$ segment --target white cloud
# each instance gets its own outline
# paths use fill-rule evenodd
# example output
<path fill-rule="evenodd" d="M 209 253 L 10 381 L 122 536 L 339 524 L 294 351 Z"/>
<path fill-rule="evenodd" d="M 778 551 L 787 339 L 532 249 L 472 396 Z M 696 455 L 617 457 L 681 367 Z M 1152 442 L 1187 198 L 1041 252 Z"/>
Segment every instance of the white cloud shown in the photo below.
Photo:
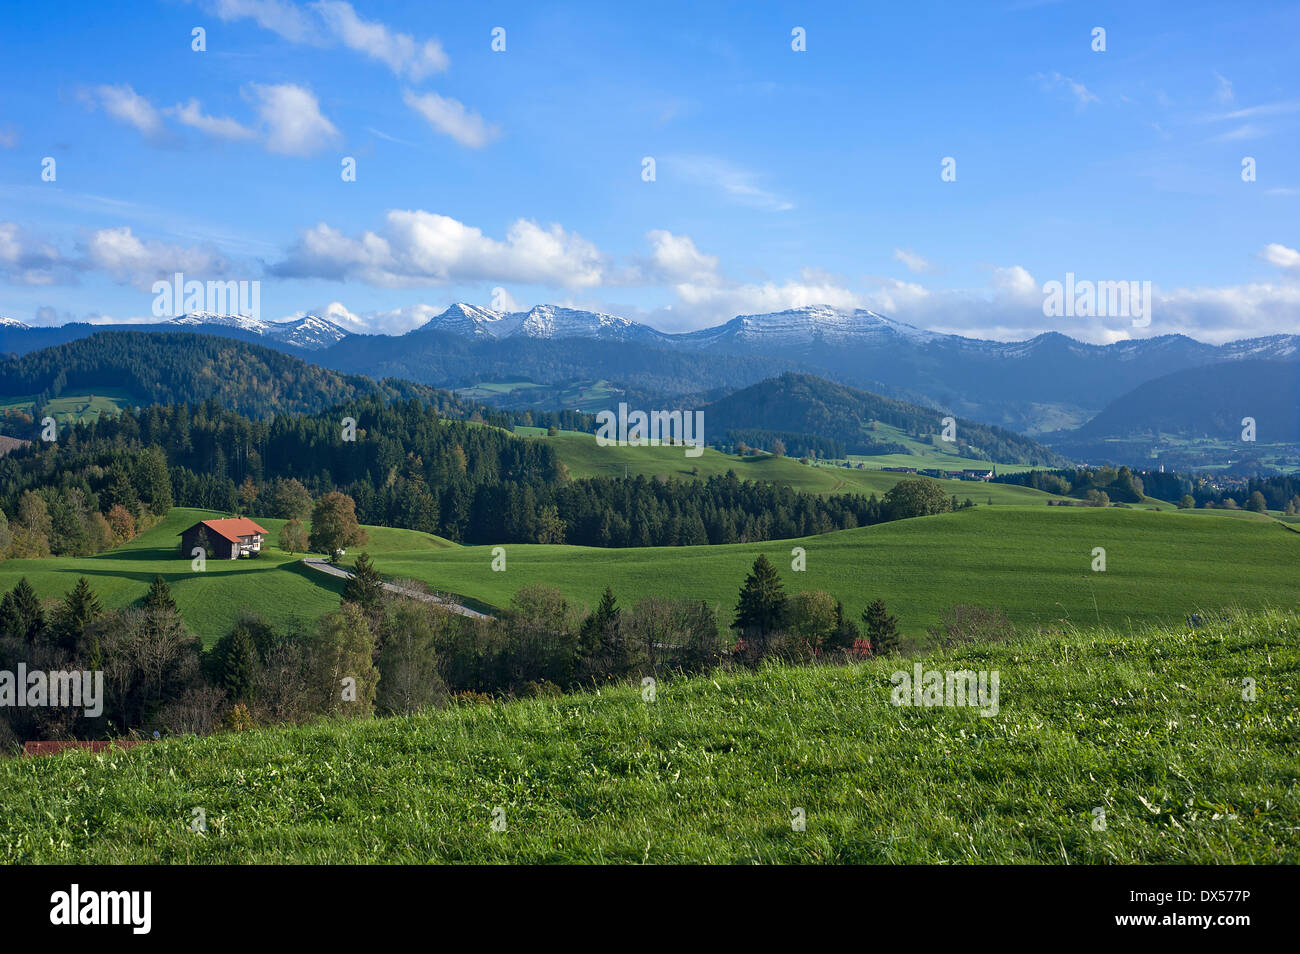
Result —
<path fill-rule="evenodd" d="M 253 19 L 259 26 L 272 31 L 294 43 L 322 43 L 324 39 L 320 33 L 319 27 L 307 13 L 289 0 L 215 0 L 214 11 L 225 23 L 246 18 Z"/>
<path fill-rule="evenodd" d="M 256 137 L 256 132 L 232 119 L 224 117 L 213 117 L 202 113 L 200 101 L 192 97 L 187 103 L 177 105 L 165 111 L 183 124 L 199 130 L 214 138 L 231 141 L 248 140 Z"/>
<path fill-rule="evenodd" d="M 934 270 L 933 264 L 921 256 L 909 249 L 895 249 L 893 255 L 894 260 L 903 263 L 912 273 L 926 273 Z"/>
<path fill-rule="evenodd" d="M 394 32 L 382 23 L 362 20 L 355 12 L 351 4 L 340 0 L 312 4 L 331 32 L 347 47 L 386 64 L 395 74 L 417 81 L 429 75 L 446 70 L 450 64 L 448 58 L 437 38 L 420 43 L 408 34 Z"/>
<path fill-rule="evenodd" d="M 585 288 L 601 284 L 605 278 L 605 258 L 593 244 L 555 224 L 546 229 L 529 220 L 517 219 L 509 228 L 504 241 L 495 240 L 453 218 L 420 210 L 389 210 L 382 233 L 368 231 L 353 239 L 324 223 L 304 231 L 284 261 L 273 267 L 275 274 L 294 277 L 355 278 L 381 286 L 403 286 L 484 281 L 511 282 Z"/>
<path fill-rule="evenodd" d="M 994 268 L 991 275 L 990 284 L 995 288 L 1013 297 L 1037 296 L 1041 294 L 1040 287 L 1035 279 L 1024 267 L 1018 266 L 1000 267 Z"/>
<path fill-rule="evenodd" d="M 128 226 L 96 230 L 90 235 L 85 248 L 85 264 L 142 289 L 148 289 L 154 280 L 169 278 L 176 272 L 186 273 L 187 279 L 205 281 L 220 278 L 228 272 L 229 265 L 215 250 L 199 246 L 184 246 L 153 240 L 143 240 L 134 235 Z"/>
<path fill-rule="evenodd" d="M 1300 108 L 1300 101 L 1280 101 L 1278 102 L 1242 108 L 1225 113 L 1217 114 L 1206 117 L 1206 121 L 1230 121 L 1257 118 L 1263 116 L 1270 116 L 1293 112 Z"/>
<path fill-rule="evenodd" d="M 10 284 L 40 286 L 55 284 L 70 279 L 69 265 L 54 246 L 28 233 L 13 222 L 0 223 L 0 273 Z"/>
<path fill-rule="evenodd" d="M 394 73 L 416 81 L 448 68 L 449 60 L 438 39 L 417 40 L 409 34 L 399 32 L 380 22 L 361 19 L 350 3 L 339 0 L 323 0 L 303 7 L 287 0 L 215 0 L 214 11 L 225 22 L 248 18 L 294 43 L 326 47 L 336 42 L 353 51 L 383 63 Z"/>
<path fill-rule="evenodd" d="M 1230 104 L 1235 100 L 1233 85 L 1231 81 L 1216 71 L 1213 74 L 1218 84 L 1214 97 L 1215 101 L 1221 104 Z"/>
<path fill-rule="evenodd" d="M 135 128 L 147 137 L 156 137 L 164 130 L 159 112 L 148 100 L 136 93 L 130 85 L 123 84 L 118 86 L 103 85 L 97 86 L 85 97 L 90 103 L 99 105 L 114 119 Z"/>
<path fill-rule="evenodd" d="M 1229 142 L 1260 138 L 1267 134 L 1266 130 L 1254 124 L 1247 123 L 1214 137 L 1213 141 L 1220 142 Z"/>
<path fill-rule="evenodd" d="M 1074 97 L 1077 109 L 1082 109 L 1090 103 L 1100 102 L 1099 98 L 1086 88 L 1084 84 L 1058 72 L 1053 72 L 1049 74 L 1036 74 L 1034 78 L 1040 82 L 1044 89 L 1056 89 L 1064 87 Z"/>
<path fill-rule="evenodd" d="M 16 146 L 19 140 L 19 135 L 17 129 L 11 125 L 0 130 L 0 148 L 10 149 Z"/>
<path fill-rule="evenodd" d="M 1277 243 L 1271 243 L 1262 249 L 1260 255 L 1269 263 L 1280 268 L 1288 270 L 1300 270 L 1300 251 Z"/>
<path fill-rule="evenodd" d="M 717 191 L 735 203 L 767 211 L 787 211 L 795 208 L 791 202 L 761 187 L 756 173 L 740 167 L 725 159 L 708 156 L 666 156 L 663 161 L 671 175 L 679 175 L 685 181 Z"/>
<path fill-rule="evenodd" d="M 804 270 L 799 281 L 727 284 L 719 286 L 682 283 L 673 287 L 681 302 L 689 306 L 708 306 L 718 316 L 765 313 L 812 305 L 823 304 L 838 308 L 862 308 L 863 296 L 832 281 L 823 280 L 814 270 Z"/>
<path fill-rule="evenodd" d="M 715 256 L 705 255 L 697 249 L 693 240 L 688 236 L 679 236 L 665 230 L 652 230 L 646 234 L 652 245 L 651 264 L 655 274 L 671 282 L 709 283 L 718 281 L 719 259 Z"/>
<path fill-rule="evenodd" d="M 249 94 L 256 102 L 259 115 L 266 128 L 266 148 L 271 152 L 294 156 L 309 156 L 330 145 L 339 135 L 337 128 L 321 113 L 318 100 L 308 89 L 292 84 L 270 85 L 250 84 Z"/>
<path fill-rule="evenodd" d="M 430 91 L 421 96 L 407 89 L 402 96 L 406 105 L 418 113 L 438 131 L 449 136 L 462 145 L 472 148 L 481 148 L 500 136 L 500 131 L 498 127 L 486 123 L 480 115 L 470 111 L 458 100 L 442 97 Z"/>

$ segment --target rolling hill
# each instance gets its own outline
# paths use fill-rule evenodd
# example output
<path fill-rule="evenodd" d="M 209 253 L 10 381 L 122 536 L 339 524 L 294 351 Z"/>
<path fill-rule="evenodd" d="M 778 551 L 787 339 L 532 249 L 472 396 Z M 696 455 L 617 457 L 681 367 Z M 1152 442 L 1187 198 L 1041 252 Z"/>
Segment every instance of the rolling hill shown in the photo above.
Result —
<path fill-rule="evenodd" d="M 941 434 L 943 413 L 873 394 L 811 376 L 788 373 L 735 392 L 703 408 L 706 425 L 716 434 L 733 431 L 774 432 L 813 435 L 842 442 L 848 454 L 879 454 L 882 439 L 872 431 L 875 424 L 887 424 L 912 436 Z M 1034 441 L 1001 429 L 958 418 L 955 422 L 955 441 L 949 445 L 957 455 L 994 462 L 1057 467 L 1069 466 L 1069 460 Z"/>
<path fill-rule="evenodd" d="M 378 569 L 385 576 L 418 579 L 441 591 L 471 598 L 481 605 L 504 607 L 519 588 L 536 583 L 556 586 L 568 597 L 593 607 L 607 584 L 625 601 L 652 595 L 706 600 L 729 614 L 746 573 L 759 553 L 769 554 L 789 590 L 823 589 L 840 598 L 855 618 L 874 597 L 884 598 L 906 634 L 919 635 L 949 606 L 963 602 L 1000 608 L 1019 625 L 1057 625 L 1062 620 L 1122 626 L 1149 622 L 1174 623 L 1193 613 L 1208 613 L 1235 606 L 1296 608 L 1300 595 L 1300 534 L 1271 519 L 1233 520 L 1169 511 L 1032 507 L 986 507 L 791 540 L 703 547 L 597 549 L 550 545 L 509 545 L 506 572 L 493 571 L 491 546 L 394 553 L 368 548 Z M 789 570 L 793 547 L 805 548 L 808 568 L 800 574 Z M 1106 548 L 1107 571 L 1091 571 L 1094 547 Z"/>
<path fill-rule="evenodd" d="M 994 506 L 785 541 L 698 547 L 598 549 L 557 545 L 508 545 L 506 573 L 492 571 L 492 546 L 461 547 L 435 536 L 407 530 L 368 527 L 372 542 L 352 553 L 368 552 L 384 577 L 420 580 L 481 610 L 505 606 L 519 588 L 536 583 L 556 586 L 571 600 L 594 606 L 606 584 L 624 601 L 654 595 L 704 599 L 729 613 L 749 566 L 761 551 L 774 560 L 789 591 L 824 588 L 841 599 L 854 617 L 875 597 L 883 597 L 907 634 L 918 636 L 950 605 L 964 602 L 1002 608 L 1016 624 L 1057 626 L 1061 620 L 1122 626 L 1132 622 L 1175 622 L 1194 612 L 1208 613 L 1231 607 L 1295 607 L 1300 596 L 1300 533 L 1259 514 L 1234 520 L 1224 512 Z M 283 630 L 295 620 L 308 621 L 338 605 L 338 581 L 310 571 L 273 545 L 283 521 L 257 516 L 272 544 L 257 560 L 209 561 L 206 573 L 195 573 L 177 551 L 178 532 L 199 519 L 225 515 L 176 507 L 162 523 L 125 546 L 97 556 L 0 561 L 0 589 L 10 589 L 25 575 L 42 598 L 60 598 L 84 574 L 109 609 L 142 599 L 155 574 L 164 575 L 187 622 L 209 644 L 230 628 L 242 610 L 252 610 Z M 806 549 L 807 571 L 789 572 L 792 548 Z M 1092 548 L 1107 548 L 1107 571 L 1091 572 Z"/>
<path fill-rule="evenodd" d="M 680 446 L 599 446 L 592 434 L 562 430 L 550 437 L 542 428 L 515 427 L 513 433 L 550 444 L 573 478 L 635 476 L 688 479 L 722 476 L 733 470 L 743 480 L 765 481 L 820 495 L 853 493 L 882 495 L 900 481 L 913 475 L 880 470 L 879 465 L 868 469 L 823 464 L 805 465 L 794 459 L 765 453 L 742 456 L 705 448 L 699 457 L 687 457 Z M 1057 496 L 1017 485 L 948 479 L 935 479 L 945 493 L 963 500 L 969 497 L 980 504 L 1042 504 Z M 917 456 L 906 461 L 911 465 L 929 466 Z"/>
<path fill-rule="evenodd" d="M 1243 417 L 1255 419 L 1257 444 L 1300 444 L 1300 362 L 1247 360 L 1174 372 L 1145 383 L 1116 400 L 1081 428 L 1045 437 L 1054 447 L 1078 457 L 1099 457 L 1117 442 L 1144 442 L 1158 451 L 1165 439 L 1188 440 L 1206 439 L 1242 449 Z"/>
<path fill-rule="evenodd" d="M 400 380 L 376 381 L 363 375 L 345 374 L 259 344 L 213 335 L 178 331 L 150 332 L 107 331 L 0 361 L 0 406 L 30 410 L 36 404 L 57 415 L 77 419 L 85 413 L 78 405 L 111 397 L 111 403 L 94 406 L 94 412 L 154 404 L 199 403 L 213 399 L 226 408 L 260 419 L 274 414 L 313 413 L 375 394 L 386 398 L 415 398 L 446 416 L 466 418 L 485 407 L 445 391 Z"/>
<path fill-rule="evenodd" d="M 1294 614 L 1265 613 L 1228 619 L 1191 634 L 1183 627 L 1083 628 L 909 659 L 884 658 L 850 666 L 775 667 L 662 682 L 651 704 L 636 686 L 502 704 L 452 707 L 415 716 L 171 739 L 131 749 L 0 761 L 0 788 L 8 794 L 0 820 L 0 860 L 7 864 L 530 863 L 677 863 L 1270 864 L 1300 862 L 1300 806 L 1294 761 L 1296 669 L 1300 664 L 1300 621 Z M 970 709 L 891 706 L 891 673 L 913 663 L 932 670 L 997 670 L 1001 677 L 998 716 L 984 719 Z M 1242 700 L 1242 672 L 1258 680 L 1258 701 Z M 188 830 L 194 805 L 205 808 L 207 832 Z M 1105 812 L 1106 830 L 1094 831 L 1095 809 Z M 805 831 L 790 824 L 801 808 Z"/>
<path fill-rule="evenodd" d="M 279 529 L 285 521 L 258 516 L 255 520 L 268 531 L 269 546 L 259 558 L 234 561 L 211 560 L 202 574 L 192 570 L 190 560 L 179 555 L 179 532 L 200 520 L 230 515 L 175 507 L 162 522 L 121 547 L 92 557 L 53 557 L 40 559 L 0 560 L 0 589 L 9 590 L 25 576 L 42 599 L 60 598 L 84 575 L 107 610 L 128 606 L 143 598 L 156 574 L 167 580 L 178 607 L 189 626 L 208 645 L 229 630 L 243 610 L 254 612 L 283 631 L 296 622 L 307 622 L 338 606 L 342 582 L 307 569 L 301 564 L 302 555 L 289 555 L 274 547 Z M 373 546 L 387 553 L 455 546 L 450 541 L 414 531 L 367 526 Z"/>

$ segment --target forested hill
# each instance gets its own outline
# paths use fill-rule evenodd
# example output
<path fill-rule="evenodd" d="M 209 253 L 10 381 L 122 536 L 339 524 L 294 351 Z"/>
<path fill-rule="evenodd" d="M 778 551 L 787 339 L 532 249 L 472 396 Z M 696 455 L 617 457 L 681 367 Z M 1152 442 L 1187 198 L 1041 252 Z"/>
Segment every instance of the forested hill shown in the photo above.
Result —
<path fill-rule="evenodd" d="M 895 452 L 900 449 L 888 445 L 889 438 L 872 433 L 872 421 L 896 428 L 909 436 L 924 440 L 942 431 L 942 412 L 848 387 L 810 375 L 787 373 L 738 391 L 705 407 L 705 420 L 713 436 L 732 431 L 752 433 L 762 431 L 810 435 L 841 442 L 848 453 L 874 454 Z M 1063 467 L 1070 461 L 1033 440 L 998 427 L 956 419 L 956 442 L 950 449 L 963 456 L 994 462 Z"/>
<path fill-rule="evenodd" d="M 1300 442 L 1300 362 L 1242 360 L 1177 372 L 1149 381 L 1111 404 L 1084 426 L 1062 437 L 1062 444 L 1113 438 L 1163 434 L 1185 438 L 1208 437 L 1238 443 L 1244 416 L 1256 418 L 1259 442 Z"/>
<path fill-rule="evenodd" d="M 498 428 L 441 417 L 416 400 L 388 401 L 374 395 L 318 415 L 278 415 L 269 421 L 253 420 L 209 401 L 199 405 L 155 406 L 67 426 L 57 442 L 38 441 L 0 457 L 0 531 L 12 525 L 13 556 L 95 553 L 111 543 L 109 527 L 132 528 L 138 519 L 161 516 L 176 505 L 262 517 L 308 517 L 314 500 L 337 490 L 350 495 L 362 523 L 415 529 L 467 543 L 568 543 L 613 547 L 728 543 L 803 536 L 878 522 L 888 517 L 878 499 L 846 495 L 826 498 L 770 484 L 739 480 L 734 473 L 699 481 L 597 478 L 571 480 L 549 442 L 519 438 Z M 354 434 L 340 425 L 346 416 L 356 421 Z"/>
<path fill-rule="evenodd" d="M 142 404 L 196 403 L 212 398 L 223 406 L 257 417 L 275 413 L 312 412 L 381 391 L 376 383 L 362 375 L 344 375 L 264 347 L 206 335 L 178 333 L 145 333 L 113 330 L 35 352 L 0 363 L 0 390 L 5 397 L 34 396 L 38 406 L 62 394 L 115 388 L 127 391 Z"/>
<path fill-rule="evenodd" d="M 579 416 L 565 413 L 522 415 L 498 411 L 435 388 L 398 379 L 373 380 L 363 375 L 338 373 L 265 346 L 204 334 L 112 330 L 0 361 L 0 398 L 32 398 L 37 410 L 58 396 L 114 389 L 128 392 L 134 406 L 195 404 L 213 400 L 220 406 L 260 420 L 279 414 L 313 413 L 368 397 L 415 399 L 446 417 L 469 418 L 475 415 L 503 426 L 516 423 L 574 426 Z"/>

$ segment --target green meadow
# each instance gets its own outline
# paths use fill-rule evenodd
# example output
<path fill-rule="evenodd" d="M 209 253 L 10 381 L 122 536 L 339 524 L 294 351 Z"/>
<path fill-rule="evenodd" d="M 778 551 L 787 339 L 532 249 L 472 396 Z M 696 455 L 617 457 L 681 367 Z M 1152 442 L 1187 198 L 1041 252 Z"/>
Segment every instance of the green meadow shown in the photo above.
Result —
<path fill-rule="evenodd" d="M 888 657 L 848 666 L 778 667 L 662 681 L 651 703 L 635 685 L 561 697 L 451 708 L 413 716 L 169 739 L 123 750 L 0 760 L 0 862 L 11 864 L 374 863 L 754 863 L 1195 864 L 1300 862 L 1300 683 L 1300 618 L 1292 613 L 1239 615 L 1191 633 L 1184 626 L 1084 627 L 910 658 Z M 919 663 L 929 670 L 998 671 L 998 713 L 983 718 L 972 707 L 896 707 L 891 674 Z M 207 831 L 189 830 L 196 806 L 205 812 Z"/>
<path fill-rule="evenodd" d="M 548 438 L 544 429 L 516 427 L 514 433 L 551 443 L 573 477 L 612 477 L 635 476 L 687 479 L 721 476 L 733 470 L 739 478 L 785 485 L 800 491 L 826 495 L 850 493 L 883 495 L 899 481 L 913 475 L 821 465 L 805 465 L 794 459 L 762 453 L 741 457 L 706 448 L 698 457 L 686 457 L 684 446 L 599 446 L 592 434 L 563 430 Z M 943 479 L 937 481 L 947 494 L 956 495 L 961 502 L 968 497 L 978 504 L 1027 504 L 1061 498 L 1037 490 L 1011 485 Z M 896 466 L 941 467 L 940 458 L 908 458 L 908 462 Z M 977 466 L 982 462 L 972 462 L 968 465 L 955 463 L 950 467 Z"/>
<path fill-rule="evenodd" d="M 295 620 L 312 620 L 338 606 L 343 581 L 309 569 L 301 563 L 302 555 L 289 555 L 273 546 L 284 520 L 258 517 L 257 522 L 267 530 L 270 544 L 259 557 L 236 560 L 208 560 L 204 572 L 193 571 L 190 558 L 179 555 L 180 532 L 199 520 L 229 516 L 209 511 L 175 507 L 162 522 L 123 546 L 96 556 L 0 561 L 0 588 L 10 589 L 25 575 L 41 598 L 58 598 L 72 588 L 79 576 L 86 576 L 107 610 L 131 605 L 143 598 L 156 574 L 164 577 L 186 622 L 209 645 L 230 629 L 242 611 L 251 610 L 282 629 Z M 380 527 L 367 527 L 372 547 L 396 555 L 412 550 L 454 546 L 450 542 L 428 534 Z"/>
<path fill-rule="evenodd" d="M 97 420 L 102 415 L 117 415 L 126 407 L 139 403 L 133 395 L 120 388 L 106 387 L 91 393 L 64 394 L 50 400 L 43 408 L 62 424 L 77 423 Z M 31 413 L 34 405 L 34 396 L 0 398 L 0 415 L 9 408 Z"/>
<path fill-rule="evenodd" d="M 1300 533 L 1274 519 L 1238 512 L 984 506 L 970 510 L 791 540 L 709 547 L 599 549 L 560 545 L 506 545 L 506 571 L 492 571 L 493 546 L 465 547 L 418 532 L 369 526 L 367 551 L 384 577 L 416 579 L 484 611 L 506 606 L 517 589 L 534 583 L 554 586 L 579 603 L 594 605 L 607 584 L 625 602 L 652 595 L 700 599 L 719 606 L 727 622 L 741 583 L 758 553 L 767 553 L 780 570 L 788 591 L 824 589 L 841 599 L 855 618 L 873 598 L 883 597 L 906 635 L 921 636 L 951 604 L 968 603 L 1000 608 L 1017 624 L 1052 626 L 1062 621 L 1119 625 L 1178 621 L 1193 613 L 1209 614 L 1231 607 L 1295 607 L 1300 596 Z M 258 517 L 272 544 L 256 559 L 208 561 L 206 572 L 197 573 L 177 551 L 180 529 L 215 513 L 177 508 L 161 523 L 124 547 L 96 556 L 0 561 L 0 588 L 9 589 L 25 575 L 42 598 L 59 598 L 84 574 L 109 609 L 141 600 L 156 573 L 167 579 L 183 616 L 208 645 L 226 632 L 243 610 L 253 611 L 278 627 L 314 619 L 339 604 L 341 581 L 304 567 L 301 555 L 287 555 L 273 546 L 283 521 Z M 1106 570 L 1092 571 L 1094 547 L 1106 549 Z M 795 547 L 805 551 L 806 570 L 791 570 Z"/>
<path fill-rule="evenodd" d="M 885 443 L 897 443 L 906 447 L 909 453 L 868 456 L 849 454 L 847 458 L 851 463 L 863 463 L 869 468 L 892 467 L 911 467 L 919 469 L 957 470 L 968 469 L 996 469 L 999 474 L 1024 472 L 1035 469 L 1032 465 L 993 464 L 986 460 L 961 456 L 950 452 L 938 434 L 930 435 L 925 439 L 914 437 L 894 426 L 876 421 L 874 429 L 864 428 L 864 434 L 874 441 Z"/>
<path fill-rule="evenodd" d="M 1034 507 L 987 507 L 792 540 L 708 547 L 597 549 L 557 545 L 507 545 L 505 571 L 492 571 L 493 548 L 485 546 L 391 552 L 369 548 L 377 567 L 384 576 L 420 579 L 434 588 L 492 606 L 505 606 L 516 589 L 529 583 L 556 586 L 569 597 L 594 606 L 606 584 L 626 601 L 650 594 L 704 600 L 729 613 L 748 569 L 759 553 L 769 554 L 790 591 L 824 589 L 839 597 L 854 617 L 875 597 L 884 598 L 906 634 L 919 635 L 949 606 L 961 602 L 1001 608 L 1016 624 L 1055 625 L 1060 621 L 1115 625 L 1178 621 L 1193 613 L 1210 613 L 1230 607 L 1296 607 L 1300 597 L 1300 534 L 1272 519 L 1212 519 L 1177 511 Z M 805 550 L 806 570 L 791 570 L 793 548 Z M 1105 548 L 1106 570 L 1092 570 L 1096 547 Z"/>

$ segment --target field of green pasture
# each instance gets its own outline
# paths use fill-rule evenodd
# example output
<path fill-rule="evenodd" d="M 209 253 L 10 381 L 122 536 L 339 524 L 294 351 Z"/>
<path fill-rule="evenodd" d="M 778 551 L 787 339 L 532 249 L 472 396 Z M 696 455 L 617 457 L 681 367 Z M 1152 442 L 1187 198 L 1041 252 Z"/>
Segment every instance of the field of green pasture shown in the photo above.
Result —
<path fill-rule="evenodd" d="M 741 583 L 758 553 L 766 553 L 780 571 L 788 591 L 824 589 L 841 599 L 854 617 L 874 598 L 883 597 L 906 634 L 919 635 L 949 606 L 960 602 L 1002 608 L 1015 623 L 1052 625 L 1059 620 L 1126 626 L 1131 624 L 1180 621 L 1192 613 L 1208 614 L 1231 606 L 1295 608 L 1300 600 L 1300 534 L 1272 519 L 1218 519 L 1178 511 L 1040 507 L 987 507 L 792 540 L 703 547 L 598 549 L 559 545 L 506 545 L 506 571 L 494 571 L 492 546 L 386 552 L 374 546 L 369 551 L 383 576 L 421 579 L 437 590 L 469 597 L 480 605 L 503 607 L 522 585 L 554 585 L 571 598 L 594 606 L 606 584 L 626 602 L 649 594 L 701 600 L 720 606 L 728 620 Z M 805 550 L 806 570 L 792 571 L 793 548 Z M 1093 571 L 1094 547 L 1105 549 L 1106 570 Z"/>
<path fill-rule="evenodd" d="M 743 457 L 705 448 L 699 457 L 687 457 L 682 446 L 598 446 L 594 435 L 563 430 L 548 438 L 544 429 L 517 427 L 515 433 L 550 442 L 573 477 L 608 477 L 637 476 L 686 479 L 725 475 L 730 469 L 742 479 L 770 482 L 821 495 L 851 493 L 882 495 L 908 475 L 875 470 L 801 464 L 799 460 L 762 453 Z M 964 500 L 969 496 L 975 503 L 1000 505 L 1035 503 L 1060 498 L 1034 489 L 1010 485 L 954 480 L 937 480 L 945 493 Z M 929 458 L 918 466 L 937 467 Z"/>
<path fill-rule="evenodd" d="M 64 394 L 49 401 L 45 408 L 61 425 L 96 420 L 102 415 L 117 415 L 126 407 L 134 405 L 138 401 L 131 393 L 119 388 L 106 387 L 91 393 Z M 0 398 L 0 416 L 6 409 L 13 408 L 31 413 L 34 403 L 34 396 Z"/>
<path fill-rule="evenodd" d="M 42 599 L 62 597 L 84 575 L 107 610 L 130 605 L 143 598 L 156 574 L 164 577 L 186 622 L 208 645 L 229 630 L 242 611 L 253 611 L 282 630 L 295 620 L 309 621 L 338 606 L 343 582 L 302 566 L 302 555 L 289 555 L 273 546 L 284 520 L 257 517 L 257 522 L 269 531 L 269 545 L 259 557 L 236 560 L 208 560 L 204 572 L 193 571 L 190 558 L 179 554 L 179 533 L 199 520 L 224 517 L 229 515 L 185 508 L 174 508 L 162 522 L 123 546 L 95 556 L 0 561 L 0 589 L 9 590 L 25 576 Z M 418 550 L 454 546 L 447 540 L 413 531 L 367 526 L 372 548 L 396 555 Z"/>
<path fill-rule="evenodd" d="M 1189 634 L 1186 627 L 1086 627 L 903 659 L 887 657 L 849 666 L 779 667 L 662 681 L 652 703 L 633 685 L 553 698 L 451 708 L 413 716 L 169 739 L 123 750 L 0 760 L 0 862 L 8 864 L 502 863 L 1255 864 L 1300 862 L 1300 713 L 1300 616 L 1266 612 L 1229 619 Z M 972 708 L 895 706 L 891 673 L 918 664 L 929 670 L 996 670 L 1000 677 L 997 713 L 983 718 Z M 190 830 L 196 806 L 206 815 L 206 831 Z"/>
<path fill-rule="evenodd" d="M 759 552 L 767 553 L 781 572 L 789 591 L 823 589 L 840 598 L 855 617 L 872 598 L 884 598 L 906 634 L 918 636 L 955 602 L 1001 607 L 1017 624 L 1051 624 L 1061 619 L 1124 625 L 1131 621 L 1167 622 L 1228 607 L 1294 607 L 1300 595 L 1300 532 L 1264 516 L 1222 511 L 1150 511 L 1042 507 L 988 507 L 793 540 L 710 547 L 599 549 L 559 545 L 508 545 L 505 572 L 492 571 L 493 547 L 463 547 L 417 531 L 370 527 L 367 551 L 384 577 L 417 579 L 483 610 L 506 606 L 518 588 L 537 583 L 556 586 L 574 601 L 594 605 L 606 584 L 625 602 L 649 595 L 697 598 L 719 605 L 727 618 L 745 574 Z M 304 567 L 300 555 L 285 554 L 273 545 L 282 521 L 259 517 L 272 542 L 258 559 L 211 560 L 200 574 L 178 552 L 179 531 L 196 521 L 219 514 L 177 507 L 162 523 L 121 548 L 92 557 L 0 561 L 0 588 L 9 589 L 25 575 L 42 598 L 60 598 L 84 574 L 108 609 L 129 605 L 142 598 L 156 573 L 165 577 L 189 626 L 211 644 L 247 609 L 283 629 L 295 620 L 307 622 L 338 605 L 340 581 Z M 1106 548 L 1106 571 L 1092 571 L 1094 547 Z M 806 571 L 791 570 L 794 547 L 806 551 Z"/>

